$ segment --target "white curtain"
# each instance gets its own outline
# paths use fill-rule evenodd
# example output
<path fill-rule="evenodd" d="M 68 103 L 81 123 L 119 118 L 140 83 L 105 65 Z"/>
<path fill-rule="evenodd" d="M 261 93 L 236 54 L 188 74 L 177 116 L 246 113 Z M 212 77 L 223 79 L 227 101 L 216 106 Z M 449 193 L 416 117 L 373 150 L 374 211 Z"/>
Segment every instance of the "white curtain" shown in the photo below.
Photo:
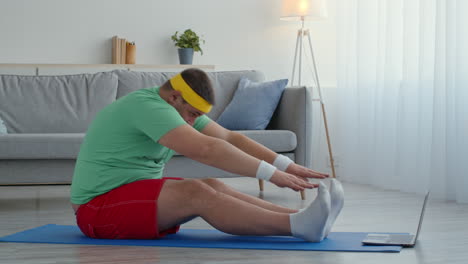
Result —
<path fill-rule="evenodd" d="M 337 0 L 337 103 L 337 126 L 334 133 L 334 154 L 339 155 L 340 163 L 337 175 L 345 180 L 408 192 L 422 193 L 429 188 L 433 196 L 468 203 L 468 0 Z"/>

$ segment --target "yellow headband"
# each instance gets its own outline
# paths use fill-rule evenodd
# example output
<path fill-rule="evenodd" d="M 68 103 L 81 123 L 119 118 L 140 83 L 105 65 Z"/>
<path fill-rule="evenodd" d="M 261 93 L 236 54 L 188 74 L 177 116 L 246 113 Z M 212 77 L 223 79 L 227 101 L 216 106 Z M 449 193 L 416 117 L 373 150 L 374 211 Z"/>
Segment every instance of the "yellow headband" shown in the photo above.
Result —
<path fill-rule="evenodd" d="M 171 84 L 173 89 L 180 91 L 182 94 L 183 99 L 195 108 L 205 113 L 209 113 L 212 108 L 212 105 L 207 102 L 206 100 L 201 97 L 186 83 L 181 74 L 177 74 L 177 75 L 173 77 L 170 81 Z"/>

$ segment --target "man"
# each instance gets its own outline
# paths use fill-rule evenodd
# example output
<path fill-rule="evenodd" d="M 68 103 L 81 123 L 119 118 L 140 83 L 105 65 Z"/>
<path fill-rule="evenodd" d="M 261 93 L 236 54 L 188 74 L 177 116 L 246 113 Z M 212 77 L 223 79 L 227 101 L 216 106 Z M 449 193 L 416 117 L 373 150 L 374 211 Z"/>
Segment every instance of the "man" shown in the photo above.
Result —
<path fill-rule="evenodd" d="M 71 202 L 76 214 L 78 226 L 85 235 L 96 238 L 139 239 L 152 239 L 176 232 L 181 224 L 199 216 L 216 228 L 227 233 L 241 235 L 291 235 L 315 242 L 321 241 L 327 235 L 342 206 L 342 190 L 339 182 L 333 182 L 330 195 L 324 185 L 308 183 L 307 178 L 325 178 L 329 176 L 303 167 L 238 133 L 226 130 L 205 116 L 214 104 L 214 91 L 206 73 L 197 69 L 187 69 L 159 87 L 138 90 L 119 99 L 99 112 L 88 129 L 77 160 L 71 188 Z M 164 165 L 172 156 L 174 151 L 199 162 L 237 174 L 267 180 L 280 187 L 286 187 L 297 191 L 319 187 L 317 199 L 304 210 L 299 211 L 285 208 L 239 192 L 214 179 L 197 179 L 163 178 Z"/>

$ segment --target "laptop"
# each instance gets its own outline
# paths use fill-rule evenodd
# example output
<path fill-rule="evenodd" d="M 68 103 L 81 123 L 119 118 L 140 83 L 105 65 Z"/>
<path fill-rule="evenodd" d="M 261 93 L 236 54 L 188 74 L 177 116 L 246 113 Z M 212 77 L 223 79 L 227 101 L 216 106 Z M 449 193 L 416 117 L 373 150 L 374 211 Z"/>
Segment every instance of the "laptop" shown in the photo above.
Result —
<path fill-rule="evenodd" d="M 369 233 L 366 238 L 362 242 L 363 244 L 368 245 L 397 245 L 405 247 L 414 247 L 416 243 L 421 227 L 428 198 L 430 192 L 427 192 L 424 200 L 420 216 L 419 223 L 417 230 L 416 235 L 408 234 L 387 234 Z"/>

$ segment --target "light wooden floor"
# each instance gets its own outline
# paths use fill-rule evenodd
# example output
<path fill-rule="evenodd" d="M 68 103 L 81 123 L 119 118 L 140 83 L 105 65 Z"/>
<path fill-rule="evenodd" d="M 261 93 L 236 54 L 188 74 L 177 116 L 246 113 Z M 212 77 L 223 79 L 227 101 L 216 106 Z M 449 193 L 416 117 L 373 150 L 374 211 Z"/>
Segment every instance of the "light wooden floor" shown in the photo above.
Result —
<path fill-rule="evenodd" d="M 62 245 L 41 244 L 0 243 L 0 263 L 176 263 L 316 263 L 396 263 L 400 264 L 411 263 L 468 263 L 468 205 L 464 205 L 430 199 L 417 247 L 410 249 L 403 249 L 401 253 L 359 253 L 337 252 L 246 250 L 178 248 Z M 377 189 L 372 187 L 347 183 L 343 183 L 346 197 L 345 206 L 332 231 L 379 232 L 414 232 L 416 228 L 423 196 Z M 31 186 L 27 187 L 0 187 L 0 236 L 2 236 L 49 223 L 70 225 L 75 224 L 73 214 L 68 204 L 69 186 Z M 315 197 L 315 191 L 308 191 L 308 201 L 301 202 L 297 193 L 275 187 L 267 182 L 264 199 L 286 206 L 297 208 L 303 207 Z M 243 178 L 223 179 L 223 181 L 236 188 L 250 194 L 259 196 L 256 180 Z M 199 218 L 182 226 L 188 228 L 210 228 L 208 224 Z"/>

